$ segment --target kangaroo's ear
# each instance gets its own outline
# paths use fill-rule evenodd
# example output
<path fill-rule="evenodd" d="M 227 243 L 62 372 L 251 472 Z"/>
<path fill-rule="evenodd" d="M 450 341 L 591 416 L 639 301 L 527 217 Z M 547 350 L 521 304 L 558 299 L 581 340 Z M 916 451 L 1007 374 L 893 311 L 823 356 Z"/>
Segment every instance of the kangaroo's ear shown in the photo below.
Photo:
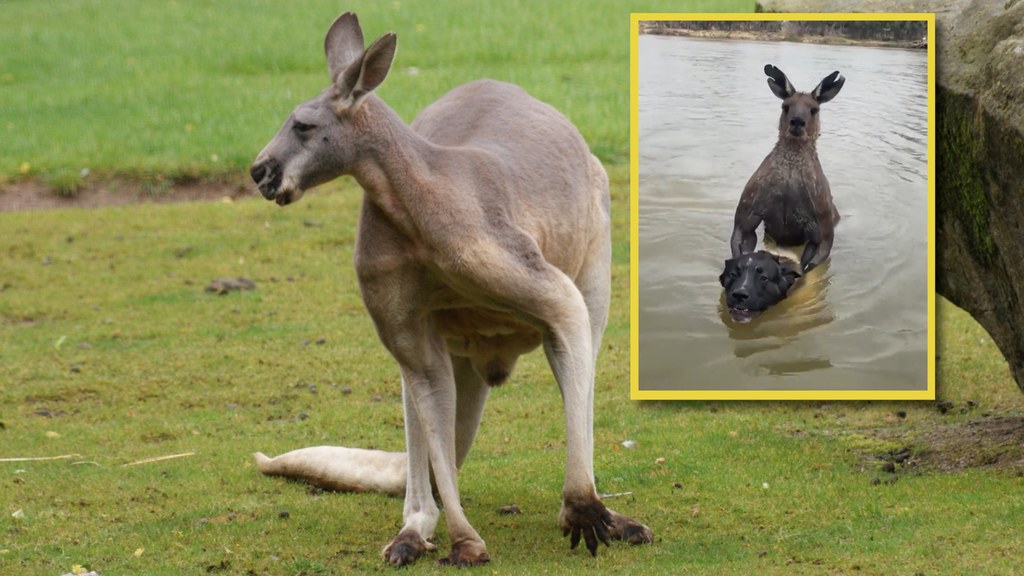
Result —
<path fill-rule="evenodd" d="M 835 71 L 825 77 L 812 92 L 812 96 L 819 104 L 827 102 L 834 98 L 838 94 L 845 82 L 845 78 L 840 75 L 839 71 Z"/>
<path fill-rule="evenodd" d="M 768 85 L 772 92 L 780 99 L 785 99 L 794 94 L 795 90 L 785 74 L 780 69 L 768 63 L 764 68 L 764 72 L 768 77 Z"/>
<path fill-rule="evenodd" d="M 325 38 L 324 47 L 332 82 L 336 82 L 340 74 L 344 72 L 352 63 L 362 57 L 364 49 L 364 38 L 356 15 L 351 12 L 346 12 L 337 18 L 328 31 Z"/>
<path fill-rule="evenodd" d="M 339 114 L 344 111 L 355 109 L 365 97 L 380 85 L 386 77 L 391 67 L 397 46 L 397 37 L 395 33 L 389 32 L 376 40 L 358 58 L 353 61 L 339 74 L 334 79 L 334 93 L 332 98 L 335 108 L 335 112 Z"/>

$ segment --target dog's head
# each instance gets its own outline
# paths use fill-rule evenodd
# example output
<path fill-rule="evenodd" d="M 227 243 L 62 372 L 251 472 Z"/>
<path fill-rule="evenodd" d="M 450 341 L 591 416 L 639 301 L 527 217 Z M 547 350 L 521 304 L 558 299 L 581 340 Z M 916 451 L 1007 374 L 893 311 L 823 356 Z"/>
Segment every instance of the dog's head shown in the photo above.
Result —
<path fill-rule="evenodd" d="M 748 322 L 764 311 L 786 298 L 788 292 L 800 276 L 797 263 L 762 250 L 757 252 L 749 253 L 725 261 L 724 271 L 719 278 L 725 292 L 726 304 L 733 320 L 741 323 Z"/>

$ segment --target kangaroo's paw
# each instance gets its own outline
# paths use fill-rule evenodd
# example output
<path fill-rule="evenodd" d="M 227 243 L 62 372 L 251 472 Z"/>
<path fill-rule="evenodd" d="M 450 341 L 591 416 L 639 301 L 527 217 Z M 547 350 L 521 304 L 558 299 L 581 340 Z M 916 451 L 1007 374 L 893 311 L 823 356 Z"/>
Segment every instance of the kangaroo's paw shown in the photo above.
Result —
<path fill-rule="evenodd" d="M 610 530 L 611 538 L 627 542 L 632 545 L 647 544 L 653 543 L 653 533 L 651 529 L 635 520 L 612 510 L 609 510 L 612 520 Z"/>
<path fill-rule="evenodd" d="M 425 540 L 418 534 L 412 530 L 403 530 L 391 540 L 391 541 L 382 551 L 382 555 L 384 560 L 397 567 L 404 566 L 410 564 L 419 558 L 423 553 L 435 550 L 435 546 L 429 542 Z"/>

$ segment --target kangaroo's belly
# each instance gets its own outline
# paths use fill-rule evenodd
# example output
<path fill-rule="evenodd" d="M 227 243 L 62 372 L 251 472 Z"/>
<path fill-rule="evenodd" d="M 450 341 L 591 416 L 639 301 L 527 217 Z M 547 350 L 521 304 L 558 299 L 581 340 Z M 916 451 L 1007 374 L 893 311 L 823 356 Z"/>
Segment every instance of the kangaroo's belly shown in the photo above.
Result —
<path fill-rule="evenodd" d="M 794 246 L 804 244 L 814 235 L 817 229 L 817 225 L 812 215 L 802 210 L 794 210 L 779 213 L 769 214 L 764 218 L 764 228 L 766 233 L 777 244 L 783 246 Z"/>
<path fill-rule="evenodd" d="M 502 384 L 511 373 L 519 356 L 536 348 L 542 343 L 541 331 L 506 312 L 479 307 L 466 307 L 438 310 L 432 313 L 434 327 L 444 339 L 450 354 L 469 358 L 477 374 L 490 385 Z"/>

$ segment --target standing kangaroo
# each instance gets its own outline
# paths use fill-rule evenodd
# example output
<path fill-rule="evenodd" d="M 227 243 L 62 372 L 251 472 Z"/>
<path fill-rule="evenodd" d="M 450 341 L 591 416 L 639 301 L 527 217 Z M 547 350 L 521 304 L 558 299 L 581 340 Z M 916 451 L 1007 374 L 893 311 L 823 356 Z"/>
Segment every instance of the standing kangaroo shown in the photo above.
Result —
<path fill-rule="evenodd" d="M 779 125 L 779 137 L 775 146 L 746 184 L 736 209 L 731 245 L 732 257 L 752 252 L 757 244 L 756 228 L 763 221 L 766 235 L 782 246 L 805 245 L 799 265 L 804 273 L 827 260 L 831 250 L 835 227 L 841 219 L 832 199 L 829 184 L 823 172 L 817 155 L 816 144 L 820 129 L 819 105 L 832 100 L 839 92 L 846 80 L 836 71 L 825 77 L 811 93 L 797 92 L 782 71 L 770 64 L 764 68 L 770 90 L 783 101 Z"/>
<path fill-rule="evenodd" d="M 407 452 L 403 454 L 335 447 L 304 448 L 271 460 L 257 453 L 261 471 L 310 478 L 326 470 L 333 488 L 393 490 L 404 482 L 404 526 L 383 550 L 384 559 L 397 566 L 410 563 L 429 550 L 440 513 L 432 495 L 431 471 L 445 512 L 452 550 L 442 563 L 473 565 L 489 561 L 485 543 L 466 518 L 460 502 L 456 475 L 475 437 L 489 389 L 506 381 L 520 355 L 542 345 L 563 397 L 567 432 L 567 465 L 559 522 L 574 549 L 582 537 L 591 553 L 611 536 L 639 544 L 653 540 L 648 527 L 606 508 L 596 493 L 593 471 L 593 397 L 596 359 L 607 318 L 610 295 L 610 202 L 606 174 L 574 126 L 561 114 L 512 85 L 485 79 L 458 87 L 422 111 L 410 127 L 372 92 L 385 80 L 396 50 L 396 34 L 386 34 L 366 48 L 356 15 L 346 12 L 332 24 L 324 44 L 332 85 L 314 99 L 299 105 L 255 160 L 250 172 L 264 197 L 282 206 L 295 202 L 305 190 L 343 175 L 352 175 L 364 190 L 354 260 L 362 296 L 382 342 L 397 362 L 401 376 Z"/>

